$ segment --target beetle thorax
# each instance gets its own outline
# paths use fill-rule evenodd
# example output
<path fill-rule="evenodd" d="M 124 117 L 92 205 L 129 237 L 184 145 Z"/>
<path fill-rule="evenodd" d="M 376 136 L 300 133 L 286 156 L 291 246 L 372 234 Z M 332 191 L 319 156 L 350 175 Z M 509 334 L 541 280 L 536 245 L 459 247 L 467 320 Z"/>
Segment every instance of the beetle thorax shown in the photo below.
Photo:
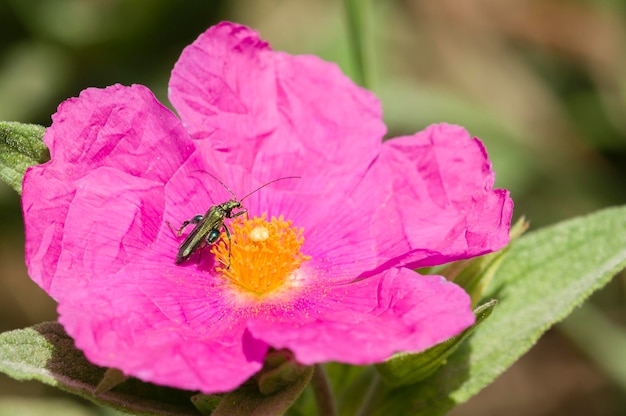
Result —
<path fill-rule="evenodd" d="M 219 205 L 224 211 L 229 212 L 233 210 L 234 209 L 239 208 L 243 205 L 238 201 L 233 199 L 223 203 Z"/>

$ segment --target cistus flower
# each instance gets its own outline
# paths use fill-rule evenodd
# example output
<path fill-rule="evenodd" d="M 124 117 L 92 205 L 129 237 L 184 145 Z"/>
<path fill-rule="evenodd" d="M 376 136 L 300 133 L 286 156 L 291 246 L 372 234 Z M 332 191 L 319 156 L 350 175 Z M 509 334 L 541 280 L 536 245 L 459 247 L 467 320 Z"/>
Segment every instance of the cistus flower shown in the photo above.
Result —
<path fill-rule="evenodd" d="M 159 103 L 148 89 L 139 85 L 88 89 L 61 104 L 44 136 L 52 161 L 29 169 L 23 181 L 23 209 L 26 231 L 26 260 L 30 276 L 58 302 L 59 321 L 91 361 L 155 383 L 210 393 L 232 390 L 260 369 L 269 348 L 291 350 L 298 362 L 306 365 L 329 361 L 357 364 L 376 363 L 399 351 L 421 351 L 456 334 L 474 322 L 467 293 L 438 276 L 421 276 L 412 269 L 468 258 L 499 249 L 508 243 L 512 202 L 505 190 L 493 189 L 494 176 L 483 145 L 461 128 L 440 123 L 410 136 L 385 141 L 380 104 L 371 93 L 353 84 L 336 66 L 312 56 L 294 56 L 274 51 L 249 28 L 224 22 L 211 28 L 183 51 L 170 79 L 169 96 L 181 119 Z M 196 224 L 190 224 L 177 236 L 180 224 L 234 197 L 214 178 L 218 178 L 239 197 L 277 178 L 296 176 L 269 184 L 242 201 L 247 213 L 225 221 L 232 235 L 222 234 L 217 243 L 195 251 L 186 261 L 176 264 L 177 248 Z"/>

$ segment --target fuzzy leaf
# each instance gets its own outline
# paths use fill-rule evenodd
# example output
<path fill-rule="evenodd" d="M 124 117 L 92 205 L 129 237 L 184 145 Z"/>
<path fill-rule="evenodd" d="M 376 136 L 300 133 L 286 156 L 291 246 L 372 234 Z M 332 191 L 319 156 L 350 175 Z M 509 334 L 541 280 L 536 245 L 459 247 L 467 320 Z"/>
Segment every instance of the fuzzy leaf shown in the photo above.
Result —
<path fill-rule="evenodd" d="M 13 122 L 0 122 L 0 178 L 5 181 L 21 194 L 22 181 L 25 172 L 28 167 L 38 164 L 44 163 L 50 159 L 49 151 L 42 141 L 45 130 L 43 126 Z"/>
<path fill-rule="evenodd" d="M 423 415 L 443 415 L 456 405 L 465 402 L 507 369 L 522 355 L 531 348 L 545 331 L 568 315 L 594 291 L 605 285 L 612 277 L 626 266 L 626 207 L 608 209 L 561 223 L 529 234 L 521 238 L 513 245 L 486 293 L 487 297 L 497 298 L 499 302 L 497 313 L 483 323 L 473 336 L 456 351 L 439 371 L 423 382 L 385 391 L 370 407 L 376 415 L 402 414 Z"/>
<path fill-rule="evenodd" d="M 83 403 L 74 400 L 62 398 L 53 398 L 46 396 L 41 397 L 25 396 L 21 397 L 17 396 L 12 396 L 3 391 L 3 395 L 0 398 L 0 416 L 123 416 L 119 413 L 105 412 L 97 413 L 97 410 L 88 410 Z"/>
<path fill-rule="evenodd" d="M 89 363 L 81 352 L 75 348 L 73 340 L 66 335 L 61 325 L 55 322 L 49 322 L 36 325 L 31 328 L 11 331 L 0 334 L 0 371 L 18 380 L 37 380 L 75 394 L 97 403 L 129 413 L 147 415 L 200 415 L 191 402 L 192 392 L 157 386 L 131 378 L 109 390 L 96 394 L 97 389 L 107 370 Z"/>

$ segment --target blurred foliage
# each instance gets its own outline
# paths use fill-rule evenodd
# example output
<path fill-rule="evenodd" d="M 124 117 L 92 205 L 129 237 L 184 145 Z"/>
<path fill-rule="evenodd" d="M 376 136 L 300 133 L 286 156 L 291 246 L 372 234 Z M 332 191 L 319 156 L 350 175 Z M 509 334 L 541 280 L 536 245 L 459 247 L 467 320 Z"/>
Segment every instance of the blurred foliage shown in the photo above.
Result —
<path fill-rule="evenodd" d="M 485 142 L 496 171 L 498 186 L 510 189 L 516 204 L 516 216 L 526 215 L 533 229 L 607 206 L 626 203 L 626 2 L 615 0 L 476 0 L 471 2 L 414 0 L 371 1 L 368 60 L 373 66 L 367 70 L 373 89 L 381 98 L 390 137 L 412 133 L 433 122 L 444 121 L 461 124 Z M 0 0 L 0 120 L 49 125 L 58 104 L 89 86 L 141 83 L 152 89 L 160 100 L 167 104 L 167 80 L 180 51 L 210 25 L 223 19 L 241 22 L 254 28 L 277 49 L 293 53 L 311 53 L 336 62 L 349 74 L 357 73 L 350 59 L 347 23 L 342 1 L 318 0 L 281 1 L 275 0 L 188 0 L 181 2 L 162 0 Z M 6 185 L 0 185 L 0 265 L 0 330 L 22 327 L 54 318 L 54 304 L 27 278 L 23 260 L 23 234 L 18 195 Z M 623 273 L 593 299 L 604 315 L 619 324 L 626 324 L 626 279 Z M 0 378 L 0 394 L 7 384 Z"/>

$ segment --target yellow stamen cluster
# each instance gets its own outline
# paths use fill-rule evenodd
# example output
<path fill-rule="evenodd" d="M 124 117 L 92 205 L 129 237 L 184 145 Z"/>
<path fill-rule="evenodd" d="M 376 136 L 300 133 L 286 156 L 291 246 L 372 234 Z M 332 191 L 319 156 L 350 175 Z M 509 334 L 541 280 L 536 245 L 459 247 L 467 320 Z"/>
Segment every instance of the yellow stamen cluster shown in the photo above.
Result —
<path fill-rule="evenodd" d="M 292 222 L 284 220 L 282 216 L 267 221 L 265 213 L 260 218 L 246 219 L 239 217 L 230 224 L 231 236 L 230 241 L 224 232 L 220 239 L 210 250 L 215 256 L 217 264 L 216 270 L 232 283 L 249 292 L 259 295 L 268 293 L 281 287 L 285 282 L 301 265 L 305 261 L 309 260 L 310 256 L 303 255 L 300 250 L 304 242 L 303 230 L 292 226 Z"/>

